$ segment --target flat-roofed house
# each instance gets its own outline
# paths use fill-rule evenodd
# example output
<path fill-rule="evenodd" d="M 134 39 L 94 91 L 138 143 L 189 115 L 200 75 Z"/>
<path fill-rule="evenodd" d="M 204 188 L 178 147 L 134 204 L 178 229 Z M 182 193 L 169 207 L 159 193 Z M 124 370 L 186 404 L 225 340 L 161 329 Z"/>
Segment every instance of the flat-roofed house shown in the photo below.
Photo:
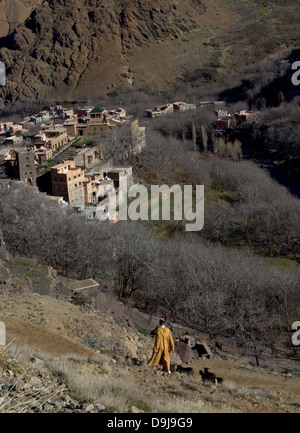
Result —
<path fill-rule="evenodd" d="M 51 148 L 45 147 L 43 146 L 41 147 L 35 151 L 35 155 L 37 162 L 41 163 L 47 161 L 53 157 L 53 152 Z"/>
<path fill-rule="evenodd" d="M 177 111 L 182 112 L 187 110 L 187 103 L 183 102 L 174 102 L 173 105 L 174 111 Z"/>
<path fill-rule="evenodd" d="M 57 165 L 51 168 L 51 173 L 52 195 L 55 196 L 63 197 L 65 201 L 69 203 L 70 206 L 81 205 L 85 205 L 84 182 L 84 173 L 80 167 L 76 167 L 75 161 L 66 161 L 63 163 Z"/>
<path fill-rule="evenodd" d="M 173 104 L 168 103 L 168 104 L 157 106 L 154 107 L 154 109 L 147 109 L 146 112 L 147 117 L 152 117 L 150 118 L 159 117 L 174 112 L 174 108 Z"/>
<path fill-rule="evenodd" d="M 244 109 L 245 110 L 241 110 L 237 111 L 234 115 L 237 121 L 237 124 L 240 125 L 244 123 L 251 122 L 253 122 L 257 120 L 257 112 L 248 111 Z"/>
<path fill-rule="evenodd" d="M 98 135 L 105 133 L 108 131 L 109 125 L 108 123 L 98 122 L 99 123 L 93 122 L 95 123 L 86 123 L 80 124 L 79 122 L 76 126 L 77 130 L 77 135 L 83 137 L 87 137 L 91 136 Z"/>
<path fill-rule="evenodd" d="M 221 117 L 217 119 L 216 125 L 216 129 L 221 130 L 225 130 L 229 128 L 230 128 L 231 123 L 232 119 L 231 115 L 226 116 L 222 117 Z"/>
<path fill-rule="evenodd" d="M 36 177 L 37 179 L 35 160 L 35 151 L 29 148 L 24 147 L 22 148 L 5 148 L 0 150 L 0 164 L 8 164 L 12 168 L 14 173 L 13 177 L 14 177 L 28 185 L 36 186 Z"/>
<path fill-rule="evenodd" d="M 88 147 L 84 148 L 77 153 L 74 159 L 76 164 L 76 166 L 80 167 L 83 169 L 89 169 L 91 168 L 101 161 L 101 154 L 100 149 L 96 146 L 92 146 L 94 147 Z"/>
<path fill-rule="evenodd" d="M 23 136 L 12 135 L 12 136 L 6 138 L 5 142 L 4 143 L 5 145 L 9 145 L 9 146 L 13 145 L 14 146 L 22 144 L 24 140 Z"/>
<path fill-rule="evenodd" d="M 64 127 L 69 138 L 69 139 L 73 139 L 77 137 L 78 136 L 77 125 L 77 119 L 68 119 L 64 122 L 63 127 Z"/>
<path fill-rule="evenodd" d="M 36 186 L 36 180 L 37 178 L 35 160 L 35 153 L 33 149 L 28 148 L 26 149 L 21 149 L 16 152 L 17 165 L 19 180 L 24 182 L 29 185 Z"/>
<path fill-rule="evenodd" d="M 101 123 L 105 121 L 105 116 L 107 113 L 107 112 L 106 108 L 102 107 L 95 107 L 94 109 L 89 112 L 87 118 L 88 116 L 89 121 L 91 124 L 96 123 Z"/>
<path fill-rule="evenodd" d="M 55 153 L 60 147 L 65 146 L 68 142 L 68 135 L 65 128 L 62 126 L 53 125 L 46 129 L 41 130 L 39 134 L 35 135 L 34 139 L 34 143 L 36 148 L 45 147 L 51 148 Z"/>

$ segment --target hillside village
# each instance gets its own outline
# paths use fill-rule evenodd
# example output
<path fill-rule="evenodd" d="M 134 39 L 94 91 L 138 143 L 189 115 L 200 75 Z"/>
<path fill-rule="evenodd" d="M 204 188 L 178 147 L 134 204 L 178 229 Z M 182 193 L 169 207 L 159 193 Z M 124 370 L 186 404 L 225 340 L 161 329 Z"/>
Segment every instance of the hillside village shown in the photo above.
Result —
<path fill-rule="evenodd" d="M 225 1 L 221 0 L 125 0 L 0 0 L 0 413 L 97 414 L 98 428 L 110 431 L 129 426 L 129 430 L 149 430 L 148 420 L 155 420 L 155 429 L 181 431 L 190 425 L 172 425 L 172 419 L 190 420 L 194 429 L 217 427 L 215 414 L 300 413 L 300 49 L 300 0 Z M 205 428 L 203 414 L 214 414 Z"/>
<path fill-rule="evenodd" d="M 114 166 L 111 159 L 106 159 L 103 153 L 102 139 L 112 131 L 117 133 L 114 139 L 116 149 L 121 147 L 125 160 L 130 156 L 139 154 L 146 147 L 146 126 L 140 126 L 138 118 L 126 113 L 125 108 L 107 109 L 103 107 L 83 107 L 75 108 L 58 105 L 44 109 L 38 113 L 27 116 L 17 124 L 12 121 L 0 121 L 0 166 L 4 168 L 5 176 L 0 176 L 1 186 L 8 186 L 13 181 L 18 181 L 41 190 L 38 177 L 48 172 L 51 174 L 43 184 L 43 192 L 46 191 L 50 202 L 82 212 L 89 218 L 96 218 L 95 207 L 102 203 L 101 211 L 97 214 L 97 218 L 110 219 L 115 222 L 119 219 L 117 212 L 112 216 L 107 214 L 107 198 L 109 189 L 114 188 L 117 192 L 119 206 L 127 191 L 120 191 L 121 178 L 126 179 L 126 184 L 129 188 L 133 183 L 134 174 L 131 166 Z M 246 123 L 257 121 L 257 113 L 239 110 L 232 116 L 226 109 L 226 101 L 202 101 L 199 105 L 177 102 L 157 106 L 145 110 L 144 117 L 155 118 L 203 108 L 208 108 L 215 112 L 216 120 L 213 125 L 217 139 L 224 139 L 223 133 Z M 76 149 L 69 158 L 68 149 Z M 117 143 L 124 138 L 125 145 Z M 98 144 L 93 144 L 96 136 Z M 38 129 L 38 133 L 32 133 Z"/>
<path fill-rule="evenodd" d="M 96 205 L 108 195 L 104 190 L 104 186 L 118 189 L 121 176 L 128 176 L 128 184 L 132 184 L 132 167 L 121 167 L 113 166 L 110 160 L 105 160 L 99 147 L 84 144 L 90 143 L 92 137 L 104 135 L 110 130 L 119 128 L 122 135 L 128 139 L 126 143 L 129 153 L 134 154 L 142 150 L 146 144 L 146 134 L 145 127 L 139 127 L 138 120 L 127 114 L 125 109 L 108 110 L 102 107 L 72 109 L 59 106 L 55 106 L 26 118 L 18 124 L 11 122 L 4 122 L 0 124 L 1 131 L 0 162 L 8 168 L 7 184 L 14 179 L 36 188 L 38 173 L 45 170 L 51 161 L 51 175 L 49 189 L 52 200 L 63 206 L 68 205 L 72 208 L 84 209 L 86 205 Z M 60 163 L 55 164 L 57 157 L 71 147 L 76 147 L 77 151 L 72 160 L 65 160 Z M 30 132 L 38 126 L 40 130 L 37 134 L 31 135 Z M 2 186 L 6 183 L 2 180 Z"/>

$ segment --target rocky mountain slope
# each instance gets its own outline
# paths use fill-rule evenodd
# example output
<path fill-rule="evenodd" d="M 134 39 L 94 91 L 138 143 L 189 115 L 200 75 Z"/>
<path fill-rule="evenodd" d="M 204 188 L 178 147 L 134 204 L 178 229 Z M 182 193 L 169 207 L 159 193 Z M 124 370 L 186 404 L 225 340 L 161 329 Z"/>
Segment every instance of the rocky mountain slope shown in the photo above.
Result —
<path fill-rule="evenodd" d="M 11 33 L 30 16 L 31 12 L 42 3 L 42 0 L 0 0 L 0 38 L 4 37 Z"/>
<path fill-rule="evenodd" d="M 262 2 L 211 0 L 145 0 L 75 0 L 71 2 L 64 0 L 0 0 L 0 59 L 7 66 L 7 85 L 0 89 L 0 106 L 27 99 L 64 101 L 83 100 L 139 90 L 149 93 L 161 93 L 172 92 L 180 86 L 186 94 L 189 85 L 196 86 L 206 83 L 229 86 L 231 79 L 241 80 L 252 69 L 265 62 L 272 55 L 286 55 L 298 43 L 300 31 L 297 16 L 300 8 L 296 0 L 285 2 L 270 0 Z"/>
<path fill-rule="evenodd" d="M 13 259 L 2 250 L 0 260 L 0 320 L 6 324 L 6 338 L 8 346 L 0 349 L 0 412 L 51 412 L 159 412 L 163 410 L 174 413 L 191 412 L 299 412 L 300 404 L 299 397 L 300 379 L 296 361 L 278 358 L 269 363 L 268 368 L 255 368 L 245 357 L 236 355 L 230 346 L 223 347 L 222 351 L 216 352 L 213 359 L 187 358 L 189 350 L 182 351 L 183 342 L 186 338 L 204 341 L 212 348 L 212 343 L 207 336 L 171 323 L 177 351 L 172 354 L 172 362 L 192 369 L 192 374 L 174 372 L 169 378 L 159 369 L 148 367 L 147 362 L 151 356 L 154 338 L 151 334 L 158 320 L 125 305 L 107 294 L 101 285 L 98 292 L 85 294 L 79 302 L 75 302 L 71 292 L 67 290 L 67 280 L 56 275 L 52 269 L 40 265 L 28 259 Z M 222 384 L 203 383 L 199 371 L 206 367 L 224 380 Z"/>
<path fill-rule="evenodd" d="M 126 91 L 143 87 L 163 90 L 175 83 L 178 78 L 193 71 L 210 60 L 211 47 L 204 47 L 203 42 L 218 34 L 230 22 L 232 14 L 225 9 L 222 1 L 187 0 L 183 3 L 176 0 L 137 1 L 127 0 L 120 1 L 102 0 L 75 0 L 71 2 L 64 0 L 38 0 L 34 2 L 15 0 L 15 7 L 7 1 L 2 2 L 1 17 L 3 25 L 0 43 L 0 57 L 7 66 L 8 78 L 7 86 L 1 89 L 2 103 L 29 98 L 84 98 L 114 91 Z"/>
<path fill-rule="evenodd" d="M 242 79 L 247 73 L 249 66 L 254 68 L 274 54 L 282 55 L 297 45 L 300 29 L 296 18 L 299 11 L 298 1 L 280 2 L 270 0 L 259 2 L 212 0 L 145 0 L 75 0 L 71 2 L 64 0 L 0 0 L 0 58 L 7 66 L 7 86 L 0 88 L 0 106 L 25 99 L 68 101 L 99 97 L 139 90 L 149 93 L 161 93 L 172 92 L 179 86 L 187 91 L 188 85 L 196 86 L 206 83 L 215 83 L 219 86 L 228 85 L 228 78 Z"/>

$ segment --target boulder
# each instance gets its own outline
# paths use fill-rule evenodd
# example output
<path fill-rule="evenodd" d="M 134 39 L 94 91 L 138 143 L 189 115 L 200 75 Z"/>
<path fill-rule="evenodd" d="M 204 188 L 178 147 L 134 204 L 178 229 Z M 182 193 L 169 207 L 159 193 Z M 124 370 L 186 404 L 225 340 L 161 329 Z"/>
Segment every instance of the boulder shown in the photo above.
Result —
<path fill-rule="evenodd" d="M 175 351 L 180 358 L 181 360 L 181 362 L 190 363 L 193 357 L 193 352 L 191 347 L 187 344 L 181 341 L 176 341 L 174 342 L 175 346 Z"/>

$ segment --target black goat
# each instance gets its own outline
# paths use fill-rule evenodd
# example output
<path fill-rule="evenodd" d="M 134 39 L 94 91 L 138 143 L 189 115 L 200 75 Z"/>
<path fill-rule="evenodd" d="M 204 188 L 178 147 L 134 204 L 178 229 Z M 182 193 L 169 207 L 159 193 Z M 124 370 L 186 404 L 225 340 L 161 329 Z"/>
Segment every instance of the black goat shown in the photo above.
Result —
<path fill-rule="evenodd" d="M 183 373 L 194 376 L 194 369 L 191 367 L 183 367 L 180 365 L 178 365 L 176 371 L 180 373 Z"/>
<path fill-rule="evenodd" d="M 200 370 L 199 372 L 202 378 L 203 383 L 208 382 L 210 382 L 214 384 L 221 383 L 223 382 L 223 378 L 219 377 L 215 377 L 217 376 L 213 373 L 208 371 L 208 368 L 204 368 L 204 371 Z"/>

